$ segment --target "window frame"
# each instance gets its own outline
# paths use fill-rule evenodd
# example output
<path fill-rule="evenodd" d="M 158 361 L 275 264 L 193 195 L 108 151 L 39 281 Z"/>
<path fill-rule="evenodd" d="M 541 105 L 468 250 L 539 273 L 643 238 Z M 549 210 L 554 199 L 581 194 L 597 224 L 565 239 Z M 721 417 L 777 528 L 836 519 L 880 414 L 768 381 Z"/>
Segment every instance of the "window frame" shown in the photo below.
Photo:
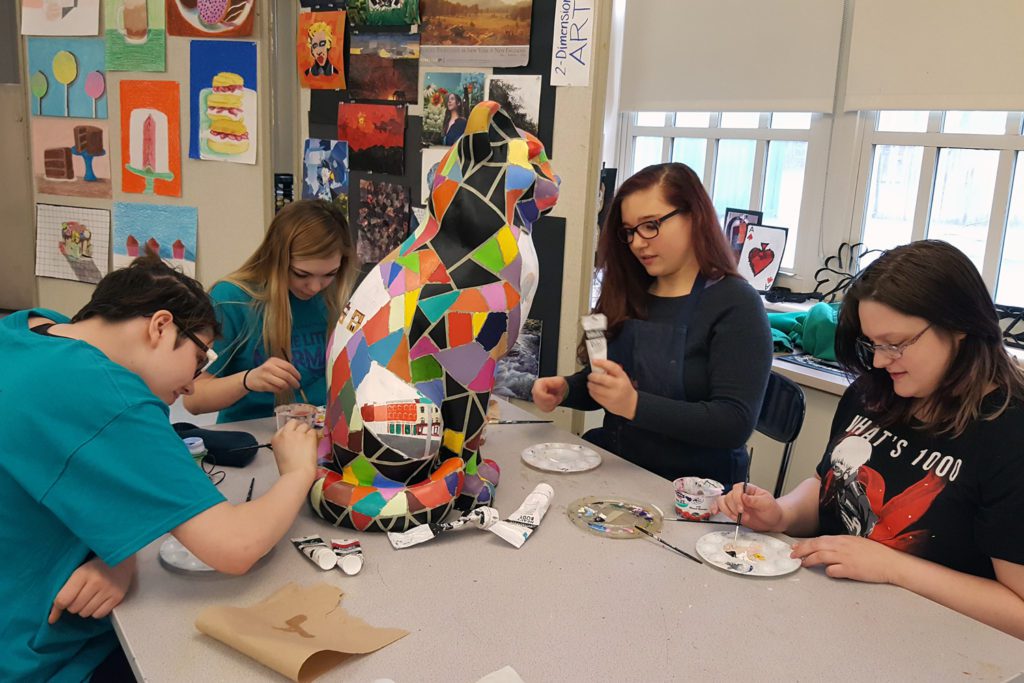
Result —
<path fill-rule="evenodd" d="M 850 243 L 861 242 L 867 217 L 875 148 L 878 145 L 893 145 L 923 148 L 911 237 L 911 241 L 926 239 L 929 224 L 940 151 L 946 149 L 994 150 L 999 152 L 995 183 L 981 272 L 982 278 L 995 300 L 1011 199 L 1017 154 L 1024 151 L 1024 136 L 1021 132 L 1024 116 L 1023 112 L 1008 112 L 1004 134 L 941 133 L 946 110 L 930 111 L 926 132 L 905 132 L 877 131 L 878 111 L 860 112 L 861 142 L 854 207 L 848 237 Z"/>
<path fill-rule="evenodd" d="M 619 146 L 616 155 L 621 172 L 618 179 L 619 183 L 640 169 L 633 169 L 636 138 L 641 137 L 660 137 L 662 141 L 661 162 L 671 161 L 674 138 L 694 138 L 707 140 L 702 182 L 709 195 L 713 197 L 719 140 L 755 140 L 754 169 L 751 180 L 750 207 L 736 207 L 762 210 L 769 143 L 773 141 L 795 141 L 808 143 L 798 225 L 781 227 L 796 228 L 796 239 L 793 243 L 794 255 L 793 267 L 780 270 L 779 284 L 801 292 L 813 289 L 813 274 L 820 266 L 819 260 L 826 186 L 826 171 L 829 159 L 829 143 L 832 132 L 833 117 L 829 114 L 811 113 L 810 128 L 804 129 L 770 128 L 772 112 L 761 112 L 757 128 L 719 128 L 723 112 L 711 112 L 708 127 L 674 126 L 675 111 L 663 113 L 663 126 L 637 125 L 637 112 L 621 112 Z"/>

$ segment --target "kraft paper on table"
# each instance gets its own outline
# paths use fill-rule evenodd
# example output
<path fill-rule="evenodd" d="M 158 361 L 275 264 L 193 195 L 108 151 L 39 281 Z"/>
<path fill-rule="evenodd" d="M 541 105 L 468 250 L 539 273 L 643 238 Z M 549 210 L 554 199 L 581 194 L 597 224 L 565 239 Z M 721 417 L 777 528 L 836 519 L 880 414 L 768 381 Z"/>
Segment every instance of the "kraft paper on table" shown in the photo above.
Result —
<path fill-rule="evenodd" d="M 323 583 L 307 587 L 289 583 L 264 601 L 248 607 L 215 606 L 203 610 L 196 622 L 196 627 L 202 632 L 228 645 L 294 681 L 311 681 L 353 654 L 366 654 L 377 650 L 407 635 L 408 631 L 396 628 L 377 628 L 347 613 L 339 604 L 343 592 L 336 587 Z"/>

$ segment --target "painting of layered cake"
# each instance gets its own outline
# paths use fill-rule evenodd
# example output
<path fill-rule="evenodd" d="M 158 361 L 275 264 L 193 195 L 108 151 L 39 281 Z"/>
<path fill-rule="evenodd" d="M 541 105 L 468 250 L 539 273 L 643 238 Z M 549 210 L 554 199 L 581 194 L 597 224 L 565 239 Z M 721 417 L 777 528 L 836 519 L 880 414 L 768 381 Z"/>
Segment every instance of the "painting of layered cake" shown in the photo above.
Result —
<path fill-rule="evenodd" d="M 97 283 L 109 271 L 108 264 L 110 221 L 110 212 L 102 209 L 94 209 L 43 203 L 37 203 L 36 208 L 36 251 L 35 272 L 37 276 L 63 279 L 88 283 Z"/>
<path fill-rule="evenodd" d="M 206 160 L 251 164 L 256 164 L 257 115 L 256 62 L 256 43 L 217 41 L 192 41 L 191 46 L 191 76 L 190 87 L 192 103 L 190 157 Z"/>
<path fill-rule="evenodd" d="M 120 84 L 121 138 L 121 188 L 123 192 L 180 197 L 182 193 L 180 141 L 180 88 L 178 82 L 168 81 L 123 80 Z"/>
<path fill-rule="evenodd" d="M 171 35 L 197 37 L 240 37 L 251 36 L 253 32 L 254 4 L 256 0 L 166 0 L 167 31 Z"/>
<path fill-rule="evenodd" d="M 107 150 L 107 123 L 102 121 L 33 117 L 31 121 L 32 161 L 36 192 L 42 194 L 99 198 L 111 198 L 111 175 L 109 158 Z"/>

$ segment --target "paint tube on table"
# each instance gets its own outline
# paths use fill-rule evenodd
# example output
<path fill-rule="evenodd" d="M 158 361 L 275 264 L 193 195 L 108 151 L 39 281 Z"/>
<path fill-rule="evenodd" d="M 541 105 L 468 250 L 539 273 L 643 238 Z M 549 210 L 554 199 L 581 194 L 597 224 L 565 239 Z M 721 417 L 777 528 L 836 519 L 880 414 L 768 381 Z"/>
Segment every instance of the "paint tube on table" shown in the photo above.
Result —
<path fill-rule="evenodd" d="M 321 537 L 314 535 L 295 538 L 290 539 L 296 549 L 304 555 L 312 562 L 324 570 L 329 570 L 336 566 L 338 558 L 328 544 Z"/>
<path fill-rule="evenodd" d="M 432 523 L 421 525 L 400 533 L 388 532 L 387 537 L 395 549 L 402 549 L 428 541 L 443 533 L 469 527 L 487 529 L 498 523 L 500 516 L 496 509 L 486 506 L 482 506 L 451 522 Z"/>
<path fill-rule="evenodd" d="M 358 574 L 363 565 L 363 554 L 360 541 L 356 539 L 331 539 L 331 547 L 337 559 L 337 567 L 345 574 L 351 576 Z"/>
<path fill-rule="evenodd" d="M 553 495 L 553 488 L 545 483 L 541 483 L 529 494 L 519 508 L 510 517 L 491 526 L 489 530 L 517 548 L 521 548 L 530 535 L 539 525 L 550 505 Z"/>
<path fill-rule="evenodd" d="M 593 366 L 594 360 L 607 360 L 607 343 L 605 335 L 607 327 L 607 317 L 603 314 L 582 315 L 581 322 L 584 332 L 585 344 L 590 362 L 592 371 L 603 374 L 604 370 Z"/>

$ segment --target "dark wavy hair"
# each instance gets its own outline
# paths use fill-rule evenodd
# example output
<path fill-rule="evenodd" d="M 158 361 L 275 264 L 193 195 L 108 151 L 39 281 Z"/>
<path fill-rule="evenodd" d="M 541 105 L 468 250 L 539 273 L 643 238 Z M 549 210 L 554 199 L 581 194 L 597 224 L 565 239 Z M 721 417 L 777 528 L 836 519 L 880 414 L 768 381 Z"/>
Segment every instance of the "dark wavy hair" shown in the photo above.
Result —
<path fill-rule="evenodd" d="M 194 333 L 210 331 L 216 339 L 221 333 L 221 326 L 216 317 L 211 300 L 199 282 L 179 271 L 172 268 L 153 253 L 136 258 L 129 266 L 111 272 L 100 280 L 87 304 L 73 316 L 72 323 L 97 317 L 113 323 L 152 315 L 161 310 L 168 310 L 181 330 Z M 183 339 L 179 333 L 179 343 Z"/>
<path fill-rule="evenodd" d="M 623 182 L 613 198 L 599 238 L 596 267 L 602 272 L 601 294 L 593 312 L 605 314 L 608 320 L 608 336 L 616 337 L 626 319 L 647 319 L 646 295 L 654 281 L 620 236 L 622 228 L 622 201 L 631 194 L 654 187 L 660 187 L 667 203 L 681 210 L 692 220 L 691 246 L 702 274 L 709 280 L 738 275 L 735 259 L 719 223 L 713 204 L 695 172 L 683 163 L 665 163 L 646 167 Z M 581 341 L 578 355 L 581 361 L 586 362 L 587 354 Z"/>
<path fill-rule="evenodd" d="M 885 370 L 873 368 L 873 356 L 857 343 L 862 334 L 859 312 L 859 302 L 869 300 L 884 304 L 905 315 L 923 318 L 941 335 L 963 334 L 951 364 L 937 388 L 916 414 L 925 416 L 922 427 L 929 432 L 959 437 L 973 421 L 994 419 L 1003 413 L 1012 400 L 1024 399 L 1024 374 L 1005 348 L 993 301 L 977 269 L 963 253 L 948 243 L 937 240 L 923 240 L 886 251 L 856 278 L 845 295 L 839 317 L 835 343 L 837 358 L 859 381 L 867 408 L 878 415 L 883 426 L 908 421 L 915 413 L 914 401 L 895 394 L 890 376 Z M 985 413 L 982 406 L 993 385 L 1002 397 L 1001 404 Z"/>

